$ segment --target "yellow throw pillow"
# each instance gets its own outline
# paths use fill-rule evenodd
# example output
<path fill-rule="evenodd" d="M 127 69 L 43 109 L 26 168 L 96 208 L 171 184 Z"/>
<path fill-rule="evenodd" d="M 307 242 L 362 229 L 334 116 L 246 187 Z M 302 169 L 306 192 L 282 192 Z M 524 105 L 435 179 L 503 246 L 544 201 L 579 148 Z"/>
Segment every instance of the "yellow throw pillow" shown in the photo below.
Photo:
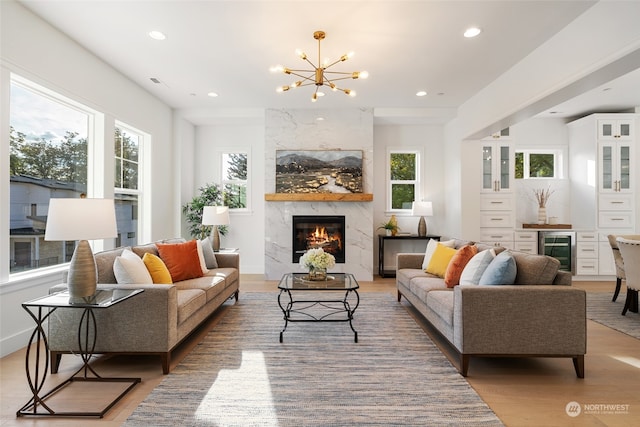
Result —
<path fill-rule="evenodd" d="M 154 284 L 171 284 L 173 283 L 171 275 L 168 269 L 162 259 L 155 255 L 150 253 L 145 253 L 142 259 L 150 274 L 152 278 Z"/>
<path fill-rule="evenodd" d="M 453 256 L 457 253 L 456 249 L 447 247 L 441 244 L 438 244 L 429 263 L 427 267 L 426 272 L 434 275 L 440 277 L 444 278 L 447 268 Z"/>

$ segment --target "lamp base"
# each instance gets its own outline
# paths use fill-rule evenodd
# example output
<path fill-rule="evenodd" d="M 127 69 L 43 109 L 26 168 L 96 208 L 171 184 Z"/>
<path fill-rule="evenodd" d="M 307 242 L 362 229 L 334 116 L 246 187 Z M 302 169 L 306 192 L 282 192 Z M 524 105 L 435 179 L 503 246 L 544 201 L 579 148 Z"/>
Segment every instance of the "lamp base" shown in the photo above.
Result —
<path fill-rule="evenodd" d="M 220 247 L 220 237 L 218 229 L 218 226 L 214 225 L 212 227 L 211 236 L 212 246 L 214 251 L 219 251 Z"/>
<path fill-rule="evenodd" d="M 423 237 L 427 235 L 427 228 L 425 219 L 422 215 L 419 220 L 418 227 L 418 236 L 419 236 Z"/>
<path fill-rule="evenodd" d="M 70 263 L 67 284 L 69 291 L 70 297 L 80 298 L 89 297 L 95 294 L 97 286 L 97 269 L 92 250 L 87 240 L 80 240 L 75 250 Z"/>

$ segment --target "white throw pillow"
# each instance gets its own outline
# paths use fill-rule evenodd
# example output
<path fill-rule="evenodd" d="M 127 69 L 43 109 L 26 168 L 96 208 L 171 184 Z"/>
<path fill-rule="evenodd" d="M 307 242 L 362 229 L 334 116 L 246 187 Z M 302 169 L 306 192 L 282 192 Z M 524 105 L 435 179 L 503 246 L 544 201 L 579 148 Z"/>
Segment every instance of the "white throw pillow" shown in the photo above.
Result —
<path fill-rule="evenodd" d="M 201 268 L 202 270 L 203 275 L 207 274 L 209 270 L 208 270 L 204 255 L 203 246 L 203 245 L 202 241 L 198 240 L 196 240 L 197 250 Z"/>
<path fill-rule="evenodd" d="M 463 270 L 459 282 L 460 285 L 478 285 L 483 274 L 496 255 L 494 249 L 488 249 L 478 253 L 472 257 Z"/>
<path fill-rule="evenodd" d="M 212 246 L 211 237 L 206 238 L 201 240 L 202 248 L 207 269 L 217 269 L 218 267 L 217 260 Z"/>
<path fill-rule="evenodd" d="M 438 243 L 450 248 L 455 248 L 455 238 L 447 241 L 439 241 L 432 239 L 430 239 L 427 245 L 424 258 L 422 265 L 422 270 L 426 270 L 433 255 L 437 247 Z"/>
<path fill-rule="evenodd" d="M 153 280 L 149 272 L 141 258 L 130 250 L 125 249 L 120 256 L 116 257 L 113 268 L 115 277 L 118 284 L 152 284 Z"/>

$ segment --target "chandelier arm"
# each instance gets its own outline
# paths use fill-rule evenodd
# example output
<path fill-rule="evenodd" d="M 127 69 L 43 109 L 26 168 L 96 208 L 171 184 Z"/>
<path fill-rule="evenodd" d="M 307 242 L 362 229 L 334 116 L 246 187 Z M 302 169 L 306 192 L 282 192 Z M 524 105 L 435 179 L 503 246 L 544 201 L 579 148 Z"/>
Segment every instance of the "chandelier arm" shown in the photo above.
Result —
<path fill-rule="evenodd" d="M 327 74 L 338 74 L 351 76 L 355 73 L 353 72 L 346 72 L 330 71 L 326 71 L 325 69 L 324 73 Z M 351 78 L 350 76 L 349 78 Z"/>
<path fill-rule="evenodd" d="M 304 75 L 293 72 L 293 69 L 289 74 L 299 77 L 305 80 L 313 80 L 312 78 L 313 74 L 312 74 L 308 76 L 304 76 Z M 306 70 L 305 70 L 302 72 L 310 72 Z"/>
<path fill-rule="evenodd" d="M 335 81 L 348 79 L 352 79 L 352 77 L 337 77 L 339 78 L 326 79 L 325 77 L 326 80 L 330 82 Z"/>
<path fill-rule="evenodd" d="M 341 62 L 344 62 L 340 59 L 337 60 L 330 64 L 324 67 L 326 69 L 327 69 Z"/>
<path fill-rule="evenodd" d="M 308 58 L 304 58 L 303 60 L 305 61 L 313 67 L 314 69 L 317 68 Z"/>

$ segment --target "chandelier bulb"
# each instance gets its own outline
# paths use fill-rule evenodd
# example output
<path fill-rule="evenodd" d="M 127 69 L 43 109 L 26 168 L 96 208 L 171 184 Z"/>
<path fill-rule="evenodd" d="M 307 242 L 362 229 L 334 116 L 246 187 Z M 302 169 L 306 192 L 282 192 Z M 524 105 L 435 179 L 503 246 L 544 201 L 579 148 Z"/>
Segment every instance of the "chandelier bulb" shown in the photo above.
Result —
<path fill-rule="evenodd" d="M 279 65 L 272 66 L 270 69 L 270 71 L 275 73 L 278 72 L 282 72 L 284 71 L 284 67 L 283 66 L 278 64 Z"/>
<path fill-rule="evenodd" d="M 301 81 L 296 81 L 291 84 L 291 88 L 295 88 L 299 87 L 302 83 Z"/>
<path fill-rule="evenodd" d="M 349 96 L 354 97 L 356 96 L 356 92 L 354 90 L 346 89 L 345 88 L 344 93 L 347 94 Z"/>
<path fill-rule="evenodd" d="M 285 85 L 280 87 L 279 87 L 275 90 L 279 93 L 286 91 L 287 91 L 291 88 L 289 86 Z"/>
<path fill-rule="evenodd" d="M 300 57 L 301 59 L 306 60 L 307 58 L 307 57 L 306 53 L 299 49 L 296 49 L 296 55 Z"/>
<path fill-rule="evenodd" d="M 312 96 L 311 100 L 312 102 L 316 102 L 317 100 L 317 93 L 314 93 Z"/>

